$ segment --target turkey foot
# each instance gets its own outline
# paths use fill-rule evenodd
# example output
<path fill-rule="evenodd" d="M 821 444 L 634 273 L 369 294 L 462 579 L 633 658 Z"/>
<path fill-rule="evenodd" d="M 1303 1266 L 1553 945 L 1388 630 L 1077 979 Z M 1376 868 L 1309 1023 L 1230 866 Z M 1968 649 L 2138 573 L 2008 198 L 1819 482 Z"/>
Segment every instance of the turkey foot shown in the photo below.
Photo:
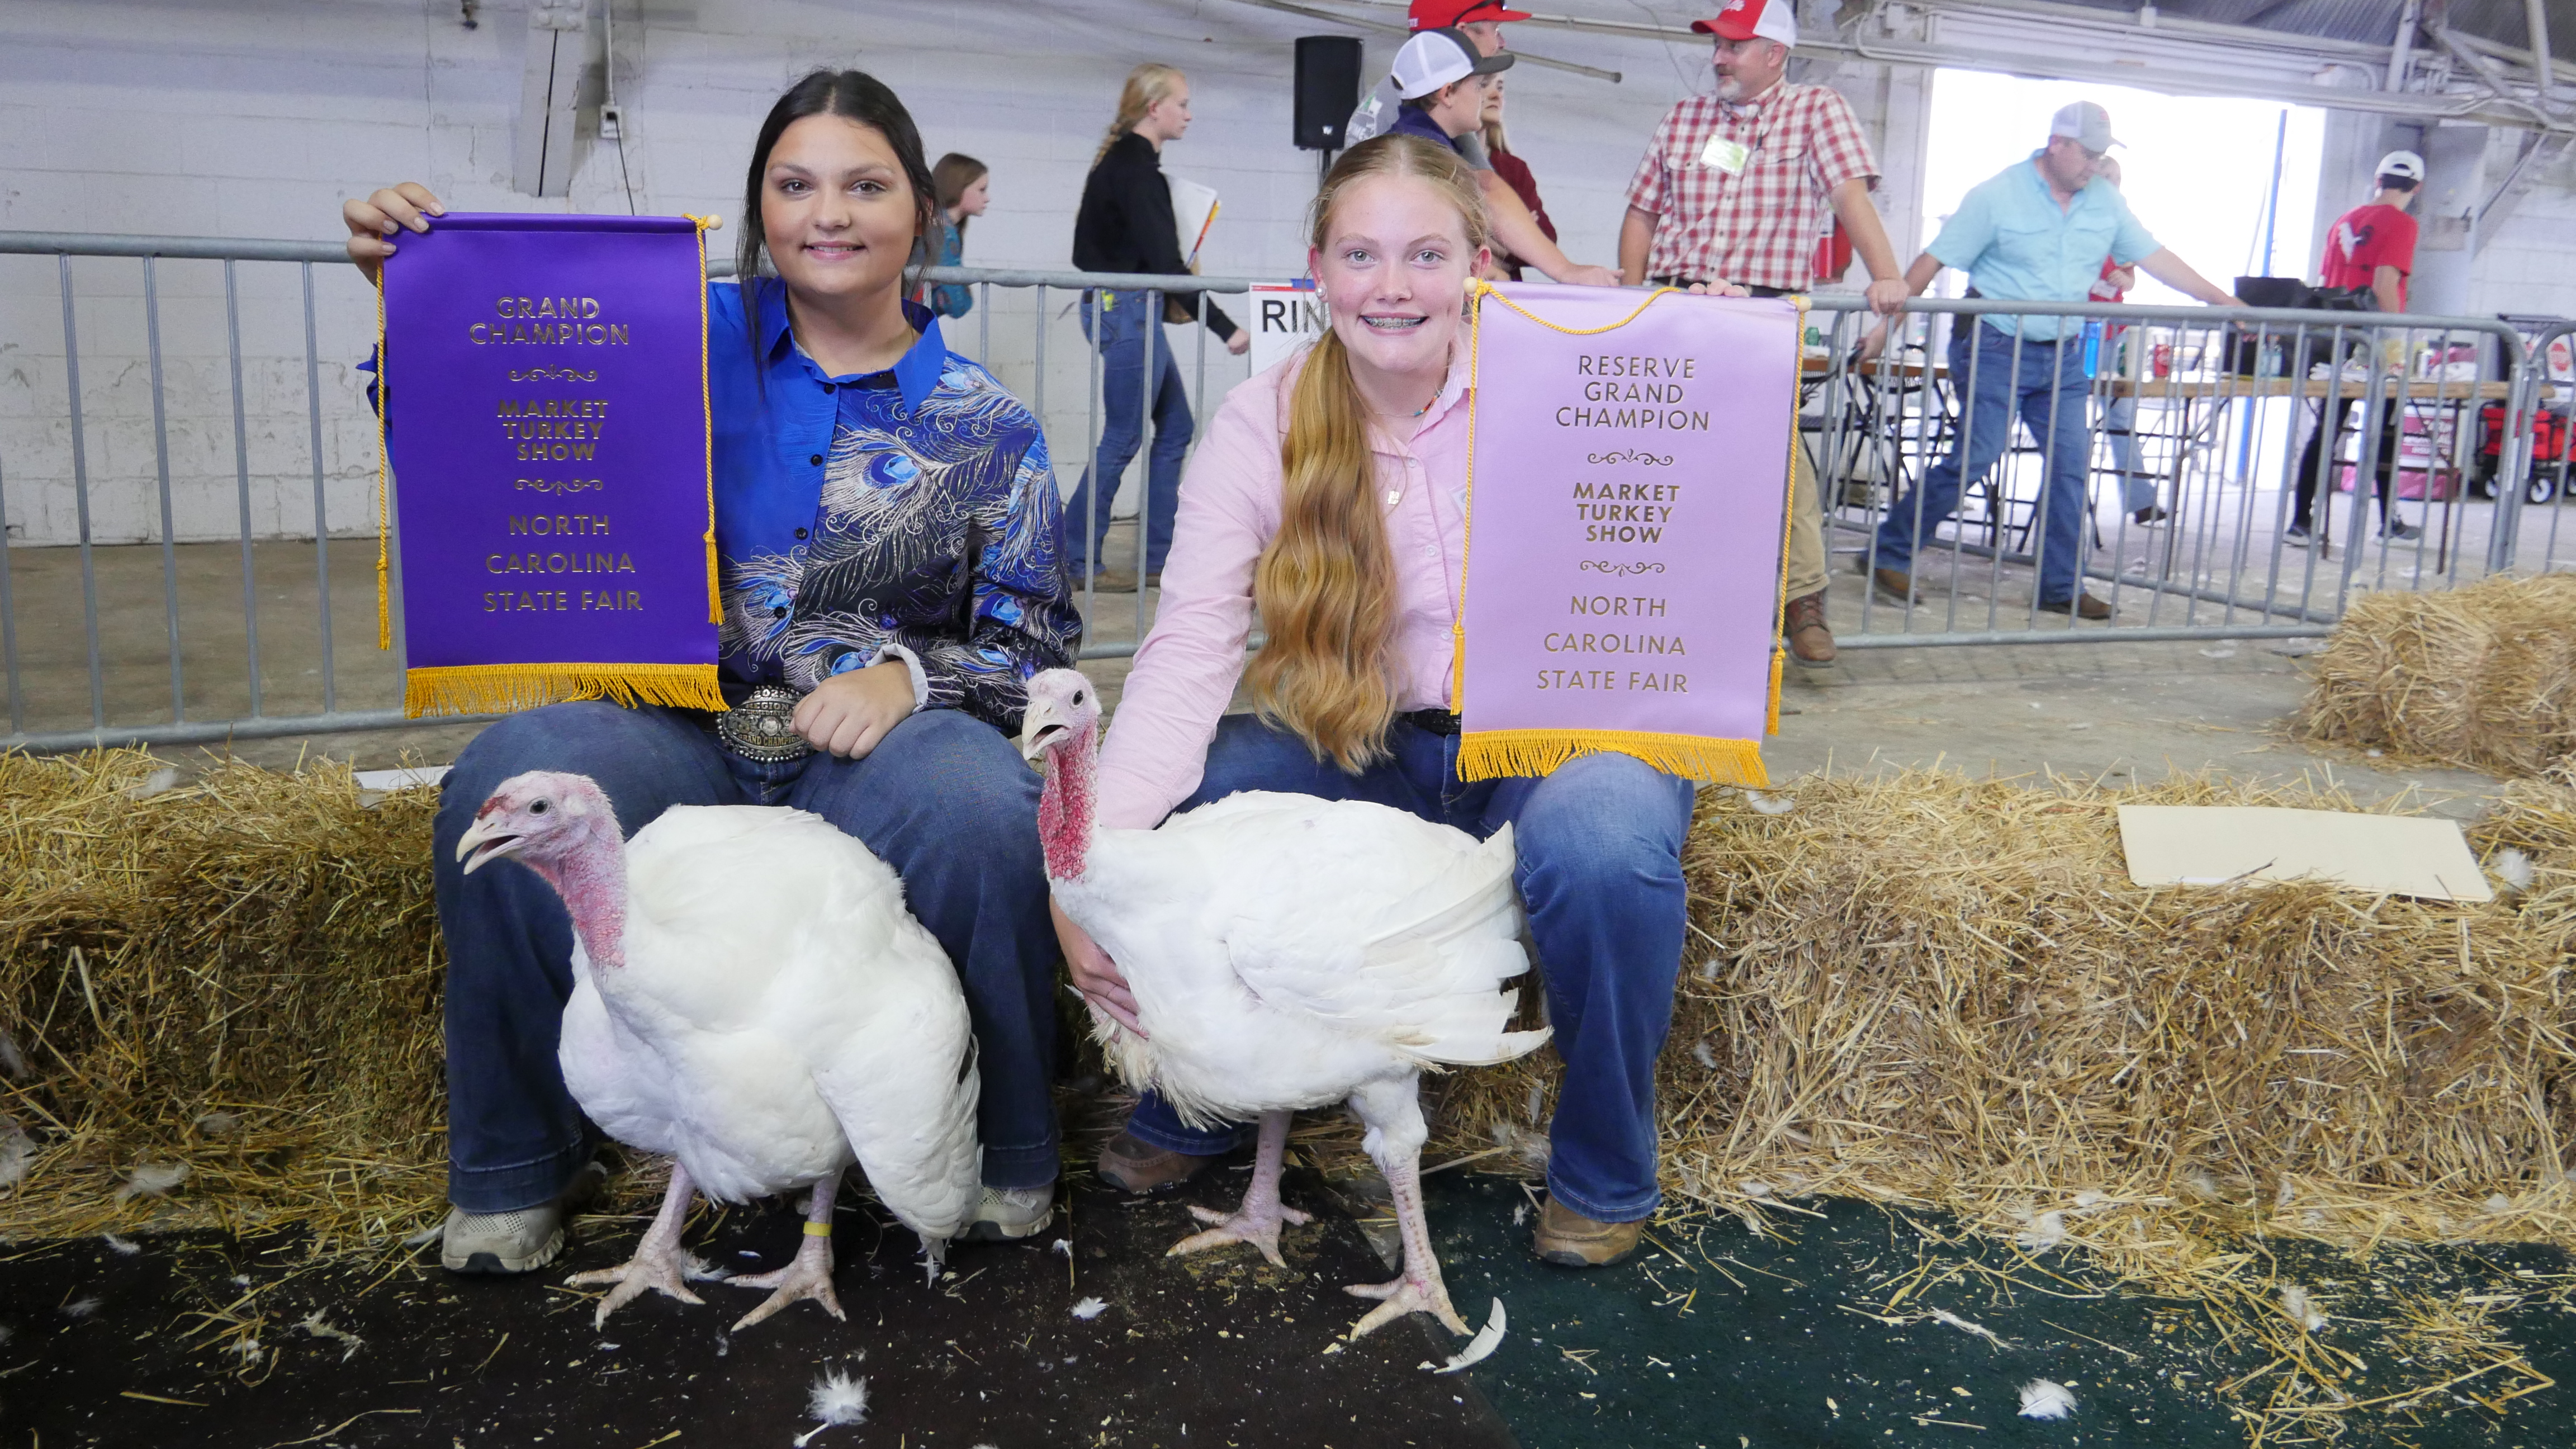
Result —
<path fill-rule="evenodd" d="M 694 1188 L 686 1169 L 674 1161 L 663 1205 L 628 1263 L 618 1268 L 577 1273 L 566 1280 L 568 1286 L 614 1285 L 595 1312 L 594 1329 L 601 1327 L 610 1313 L 651 1289 L 696 1306 L 704 1302 L 684 1285 L 687 1278 L 707 1276 L 704 1265 L 680 1248 L 680 1237 Z"/>
<path fill-rule="evenodd" d="M 1357 1296 L 1384 1300 L 1351 1328 L 1348 1337 L 1354 1340 L 1411 1312 L 1430 1312 L 1453 1333 L 1464 1335 L 1470 1331 L 1451 1305 L 1429 1237 L 1416 1156 L 1409 1154 L 1380 1161 L 1388 1180 L 1399 1223 L 1404 1252 L 1403 1276 L 1384 1284 L 1347 1285 L 1345 1291 Z"/>
<path fill-rule="evenodd" d="M 830 1221 L 841 1174 L 836 1173 L 814 1185 L 808 1204 L 804 1234 L 797 1253 L 788 1265 L 772 1272 L 729 1280 L 739 1286 L 775 1289 L 771 1297 L 738 1320 L 732 1331 L 739 1332 L 759 1323 L 800 1299 L 813 1299 L 837 1320 L 847 1321 L 832 1285 L 833 1260 L 830 1243 Z"/>
<path fill-rule="evenodd" d="M 1238 1211 L 1231 1215 L 1194 1206 L 1189 1209 L 1198 1220 L 1212 1226 L 1171 1246 L 1168 1257 L 1239 1242 L 1251 1244 L 1272 1266 L 1286 1267 L 1277 1245 L 1282 1222 L 1303 1225 L 1311 1221 L 1310 1214 L 1283 1205 L 1278 1193 L 1290 1115 L 1286 1111 L 1263 1114 L 1253 1177 Z"/>
<path fill-rule="evenodd" d="M 1430 1312 L 1453 1333 L 1465 1334 L 1470 1331 L 1451 1305 L 1443 1282 L 1436 1271 L 1420 1279 L 1409 1276 L 1383 1284 L 1347 1284 L 1344 1291 L 1354 1296 L 1384 1300 L 1350 1329 L 1348 1339 L 1355 1340 L 1412 1312 Z"/>

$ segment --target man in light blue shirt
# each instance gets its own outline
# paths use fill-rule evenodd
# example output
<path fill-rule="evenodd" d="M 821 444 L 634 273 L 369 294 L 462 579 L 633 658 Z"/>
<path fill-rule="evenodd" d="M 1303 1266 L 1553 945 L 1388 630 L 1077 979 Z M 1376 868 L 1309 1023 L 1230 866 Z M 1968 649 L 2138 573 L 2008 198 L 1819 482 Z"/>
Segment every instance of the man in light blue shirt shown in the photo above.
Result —
<path fill-rule="evenodd" d="M 2046 439 L 2037 609 L 2107 620 L 2110 606 L 2078 589 L 2091 435 L 2081 341 L 2085 319 L 2006 314 L 1988 313 L 1974 326 L 1954 325 L 1949 351 L 1951 384 L 1969 398 L 1959 443 L 1914 489 L 1896 499 L 1880 528 L 1870 566 L 1880 596 L 1910 604 L 1914 550 L 1955 510 L 1963 477 L 1983 477 L 2006 450 L 2015 413 L 2035 438 Z M 1905 274 L 1910 293 L 1918 296 L 1945 265 L 1969 272 L 1973 295 L 1995 300 L 2076 303 L 2086 300 L 2107 256 L 2214 306 L 2243 305 L 2156 242 L 2128 209 L 2119 191 L 2096 174 L 2114 140 L 2105 109 L 2093 102 L 2076 102 L 2056 112 L 2046 148 L 1971 189 L 1957 211 Z"/>

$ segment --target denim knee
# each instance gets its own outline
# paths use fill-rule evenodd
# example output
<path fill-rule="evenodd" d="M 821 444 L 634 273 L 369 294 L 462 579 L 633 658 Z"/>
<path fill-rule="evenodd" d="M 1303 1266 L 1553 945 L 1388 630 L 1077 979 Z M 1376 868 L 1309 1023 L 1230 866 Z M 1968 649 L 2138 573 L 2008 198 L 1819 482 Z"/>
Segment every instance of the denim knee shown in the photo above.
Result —
<path fill-rule="evenodd" d="M 1690 782 L 1665 774 L 1628 755 L 1608 753 L 1577 758 L 1540 783 L 1515 813 L 1515 843 L 1522 889 L 1533 910 L 1540 909 L 1540 898 L 1618 889 L 1623 885 L 1668 886 L 1679 882 L 1679 853 L 1689 826 L 1696 790 Z"/>

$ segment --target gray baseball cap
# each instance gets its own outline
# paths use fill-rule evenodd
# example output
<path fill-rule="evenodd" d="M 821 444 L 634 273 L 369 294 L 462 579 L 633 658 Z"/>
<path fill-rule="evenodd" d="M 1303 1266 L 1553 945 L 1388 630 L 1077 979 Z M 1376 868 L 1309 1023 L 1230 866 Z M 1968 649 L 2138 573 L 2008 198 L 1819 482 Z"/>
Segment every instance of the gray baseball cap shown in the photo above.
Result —
<path fill-rule="evenodd" d="M 2098 154 L 2122 144 L 2113 137 L 2107 112 L 2100 104 L 2089 101 L 2077 101 L 2059 109 L 2054 116 L 2049 135 L 2075 138 L 2088 151 Z"/>

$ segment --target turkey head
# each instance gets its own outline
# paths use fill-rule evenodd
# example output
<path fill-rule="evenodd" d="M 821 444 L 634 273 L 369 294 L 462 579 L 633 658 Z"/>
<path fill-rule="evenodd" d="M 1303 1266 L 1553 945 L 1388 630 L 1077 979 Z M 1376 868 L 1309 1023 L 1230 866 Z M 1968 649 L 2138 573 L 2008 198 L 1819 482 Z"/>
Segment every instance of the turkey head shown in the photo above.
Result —
<path fill-rule="evenodd" d="M 623 838 L 611 803 L 593 780 L 578 774 L 539 771 L 520 774 L 501 783 L 478 810 L 474 821 L 457 843 L 456 856 L 467 875 L 495 859 L 512 856 L 544 878 L 561 897 L 593 964 L 619 965 L 626 901 Z"/>
<path fill-rule="evenodd" d="M 1049 877 L 1058 880 L 1081 879 L 1094 822 L 1096 762 L 1101 707 L 1097 688 L 1077 669 L 1052 669 L 1031 678 L 1020 744 L 1025 759 L 1044 759 L 1047 783 L 1040 803 L 1039 824 Z"/>

